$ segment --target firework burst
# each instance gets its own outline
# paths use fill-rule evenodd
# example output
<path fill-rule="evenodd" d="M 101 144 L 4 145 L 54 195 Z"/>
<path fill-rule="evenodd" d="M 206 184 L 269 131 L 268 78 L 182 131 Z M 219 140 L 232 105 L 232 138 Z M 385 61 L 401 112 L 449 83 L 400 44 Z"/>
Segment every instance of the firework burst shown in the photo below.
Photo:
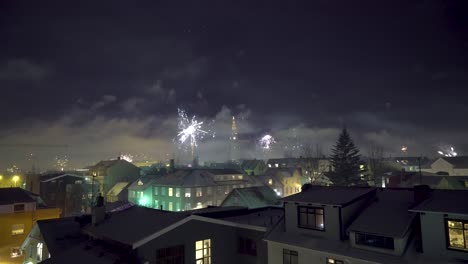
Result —
<path fill-rule="evenodd" d="M 189 119 L 185 111 L 181 109 L 178 109 L 178 125 L 179 131 L 177 135 L 177 140 L 180 146 L 188 145 L 191 148 L 192 158 L 194 158 L 195 150 L 198 146 L 198 142 L 208 135 L 212 134 L 214 138 L 214 133 L 208 130 L 204 130 L 202 126 L 204 122 L 197 121 L 195 116 Z"/>
<path fill-rule="evenodd" d="M 270 151 L 272 147 L 273 144 L 277 142 L 276 141 L 274 137 L 268 134 L 266 135 L 265 135 L 259 140 L 259 144 L 262 150 L 266 151 Z"/>
<path fill-rule="evenodd" d="M 454 147 L 450 146 L 444 146 L 446 147 L 442 147 L 439 151 L 436 152 L 440 155 L 447 157 L 455 157 L 459 154 L 455 151 Z"/>

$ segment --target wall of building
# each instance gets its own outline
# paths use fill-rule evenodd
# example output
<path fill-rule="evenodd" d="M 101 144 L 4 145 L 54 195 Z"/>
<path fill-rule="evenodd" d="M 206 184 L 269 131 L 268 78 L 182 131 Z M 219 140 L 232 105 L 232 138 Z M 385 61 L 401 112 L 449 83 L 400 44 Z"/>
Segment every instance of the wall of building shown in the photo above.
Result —
<path fill-rule="evenodd" d="M 44 240 L 42 236 L 39 231 L 39 227 L 38 229 L 36 225 L 36 228 L 33 228 L 29 237 L 28 244 L 26 245 L 25 246 L 23 254 L 24 259 L 24 263 L 28 263 L 35 264 L 45 260 L 49 258 L 49 253 L 50 253 Z M 42 243 L 43 246 L 42 251 L 42 260 L 38 260 L 38 243 Z"/>
<path fill-rule="evenodd" d="M 454 175 L 453 165 L 452 165 L 446 161 L 440 158 L 434 162 L 431 166 L 431 173 L 443 172 L 447 172 L 450 175 Z"/>
<path fill-rule="evenodd" d="M 14 212 L 14 204 L 9 204 L 5 205 L 0 205 L 0 214 L 9 214 Z M 35 202 L 31 202 L 29 203 L 15 203 L 18 204 L 25 204 L 25 212 L 30 212 L 35 210 L 36 204 Z"/>
<path fill-rule="evenodd" d="M 436 213 L 426 213 L 420 215 L 421 227 L 423 250 L 423 254 L 429 256 L 449 258 L 457 258 L 461 259 L 468 260 L 468 252 L 459 251 L 453 250 L 447 248 L 447 242 L 446 225 L 445 220 L 446 218 L 453 219 L 468 220 L 468 215 L 456 215 L 448 214 L 445 217 L 444 214 Z"/>
<path fill-rule="evenodd" d="M 275 242 L 268 241 L 268 264 L 283 264 L 283 249 L 292 250 L 298 252 L 298 264 L 309 264 L 314 263 L 323 264 L 327 264 L 327 258 L 331 258 L 344 261 L 345 264 L 370 264 L 376 262 L 367 261 L 329 253 L 324 252 L 316 251 L 309 249 L 303 248 Z"/>
<path fill-rule="evenodd" d="M 356 244 L 355 233 L 356 232 L 350 232 L 349 236 L 349 240 L 352 246 L 356 248 L 359 248 L 365 250 L 377 252 L 394 255 L 401 256 L 404 252 L 407 244 L 408 236 L 406 236 L 403 238 L 394 238 L 394 250 L 368 246 Z"/>
<path fill-rule="evenodd" d="M 262 239 L 264 233 L 259 231 L 247 230 L 217 224 L 213 224 L 200 221 L 190 221 L 183 225 L 148 243 L 137 249 L 137 255 L 150 263 L 156 263 L 156 253 L 157 249 L 181 245 L 184 245 L 185 251 L 185 263 L 195 263 L 195 242 L 200 240 L 211 239 L 212 263 L 239 264 L 239 263 L 254 264 L 263 264 L 267 263 L 267 248 L 266 243 Z M 257 241 L 257 256 L 251 256 L 238 253 L 238 238 L 242 236 L 252 238 Z"/>
<path fill-rule="evenodd" d="M 316 230 L 301 228 L 298 227 L 298 220 L 297 205 L 294 203 L 285 203 L 285 218 L 286 228 L 287 232 L 298 234 L 302 234 L 311 235 L 318 237 L 335 240 L 339 240 L 340 238 L 339 208 L 334 208 L 331 206 L 313 205 L 309 205 L 305 203 L 299 205 L 315 207 L 324 209 L 324 221 L 325 231 Z"/>

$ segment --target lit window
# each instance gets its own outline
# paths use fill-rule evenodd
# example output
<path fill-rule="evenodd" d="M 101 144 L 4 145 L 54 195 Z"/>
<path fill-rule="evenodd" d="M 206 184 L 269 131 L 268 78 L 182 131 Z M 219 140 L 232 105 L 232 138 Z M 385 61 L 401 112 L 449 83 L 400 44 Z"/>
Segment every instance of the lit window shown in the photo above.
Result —
<path fill-rule="evenodd" d="M 180 197 L 180 188 L 176 188 L 175 191 L 175 195 L 176 197 Z"/>
<path fill-rule="evenodd" d="M 173 195 L 173 188 L 168 188 L 168 196 L 172 197 Z"/>
<path fill-rule="evenodd" d="M 344 264 L 344 261 L 331 258 L 327 258 L 327 262 L 325 263 L 330 264 Z"/>
<path fill-rule="evenodd" d="M 189 188 L 185 188 L 185 197 L 188 197 L 186 198 L 191 197 L 191 189 Z"/>
<path fill-rule="evenodd" d="M 298 252 L 296 251 L 285 249 L 283 249 L 283 264 L 298 264 Z"/>
<path fill-rule="evenodd" d="M 449 247 L 450 248 L 466 250 L 468 250 L 468 221 L 454 220 L 447 220 Z"/>
<path fill-rule="evenodd" d="M 38 261 L 42 261 L 43 247 L 43 243 L 38 243 L 37 246 L 37 259 Z"/>
<path fill-rule="evenodd" d="M 273 184 L 273 180 L 271 179 L 269 179 L 268 182 L 269 185 L 272 185 Z"/>
<path fill-rule="evenodd" d="M 195 243 L 195 254 L 196 264 L 211 264 L 211 239 L 207 239 L 205 240 L 196 241 Z"/>
<path fill-rule="evenodd" d="M 166 196 L 166 191 L 168 190 L 164 187 L 161 187 L 161 194 L 162 196 Z"/>
<path fill-rule="evenodd" d="M 197 209 L 202 208 L 203 208 L 203 207 L 201 202 L 197 202 L 197 206 L 196 207 Z"/>
<path fill-rule="evenodd" d="M 268 167 L 271 168 L 271 164 L 268 164 Z"/>
<path fill-rule="evenodd" d="M 365 169 L 364 165 L 360 164 L 362 165 L 359 165 L 359 168 L 361 171 Z"/>
<path fill-rule="evenodd" d="M 25 204 L 15 204 L 14 207 L 14 212 L 24 212 L 25 208 Z"/>
<path fill-rule="evenodd" d="M 12 225 L 12 230 L 11 234 L 14 235 L 19 235 L 24 234 L 24 224 L 14 224 L 16 225 Z"/>
<path fill-rule="evenodd" d="M 20 248 L 18 247 L 12 247 L 10 253 L 10 257 L 12 258 L 16 258 L 21 256 L 22 254 L 22 252 Z"/>
<path fill-rule="evenodd" d="M 168 210 L 171 211 L 173 211 L 173 203 L 171 202 L 169 202 L 168 206 Z"/>
<path fill-rule="evenodd" d="M 277 167 L 278 169 L 279 165 L 278 162 L 277 164 L 276 162 L 275 167 Z"/>
<path fill-rule="evenodd" d="M 355 240 L 356 244 L 361 245 L 380 248 L 393 250 L 394 248 L 394 239 L 390 237 L 380 236 L 363 233 L 356 233 L 355 236 Z"/>
<path fill-rule="evenodd" d="M 238 180 L 242 180 L 243 179 L 243 175 L 238 175 L 237 178 Z"/>
<path fill-rule="evenodd" d="M 196 197 L 201 197 L 202 195 L 202 189 L 203 188 L 199 187 L 197 188 L 196 189 Z"/>
<path fill-rule="evenodd" d="M 180 264 L 184 264 L 184 245 L 179 245 L 181 246 L 177 246 L 169 248 L 158 249 L 157 252 L 156 257 L 157 255 L 156 263 L 159 264 L 165 263 Z"/>
<path fill-rule="evenodd" d="M 159 209 L 159 201 L 158 200 L 154 200 L 154 207 L 155 209 Z"/>
<path fill-rule="evenodd" d="M 212 193 L 212 187 L 207 187 L 207 195 L 211 195 Z"/>
<path fill-rule="evenodd" d="M 176 211 L 180 211 L 181 210 L 180 205 L 180 203 L 178 202 L 176 202 Z"/>
<path fill-rule="evenodd" d="M 299 206 L 298 209 L 299 212 L 298 225 L 301 228 L 303 228 L 319 230 L 323 231 L 325 229 L 324 224 L 324 210 L 323 208 L 319 208 L 309 207 Z"/>
<path fill-rule="evenodd" d="M 159 187 L 154 187 L 154 195 L 158 195 L 158 193 Z"/>

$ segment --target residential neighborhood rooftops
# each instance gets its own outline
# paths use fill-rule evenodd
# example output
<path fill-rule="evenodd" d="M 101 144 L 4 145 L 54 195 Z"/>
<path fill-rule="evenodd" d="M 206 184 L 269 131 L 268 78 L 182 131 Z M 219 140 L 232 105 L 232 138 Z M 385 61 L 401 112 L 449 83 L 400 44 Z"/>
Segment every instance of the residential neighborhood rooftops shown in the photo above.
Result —
<path fill-rule="evenodd" d="M 0 205 L 12 204 L 17 203 L 29 203 L 37 201 L 26 191 L 22 189 L 17 187 L 12 187 L 14 188 L 0 188 Z"/>
<path fill-rule="evenodd" d="M 414 199 L 413 191 L 408 189 L 384 189 L 377 192 L 377 197 L 358 217 L 349 227 L 347 231 L 354 231 L 393 237 L 403 237 L 410 228 L 416 214 L 407 211 L 408 210 Z"/>
<path fill-rule="evenodd" d="M 247 170 L 253 170 L 260 164 L 265 164 L 263 160 L 259 160 L 256 159 L 252 160 L 244 160 L 241 165 L 242 169 Z"/>
<path fill-rule="evenodd" d="M 338 187 L 316 186 L 310 186 L 307 190 L 303 190 L 302 192 L 283 198 L 282 200 L 286 202 L 295 202 L 310 203 L 331 205 L 344 206 L 372 192 L 376 191 L 376 188 L 360 187 Z"/>
<path fill-rule="evenodd" d="M 49 182 L 60 179 L 60 178 L 69 177 L 74 177 L 80 179 L 84 179 L 87 177 L 71 173 L 54 173 L 56 174 L 51 174 L 43 175 L 41 178 L 41 182 Z"/>
<path fill-rule="evenodd" d="M 179 169 L 172 173 L 157 178 L 153 181 L 156 185 L 179 186 L 212 186 L 220 184 L 218 183 L 215 178 L 216 175 L 243 175 L 242 173 L 236 170 L 224 169 L 219 170 L 205 169 Z M 240 181 L 244 181 L 251 178 L 244 176 Z"/>
<path fill-rule="evenodd" d="M 84 228 L 85 232 L 91 236 L 103 240 L 108 239 L 119 242 L 126 245 L 131 245 L 148 236 L 148 234 L 153 234 L 170 225 L 186 217 L 187 214 L 174 213 L 167 211 L 157 210 L 138 206 L 134 206 L 124 210 L 112 213 L 101 223 L 97 225 L 90 225 Z"/>
<path fill-rule="evenodd" d="M 419 204 L 412 208 L 410 211 L 415 212 L 428 212 L 443 213 L 464 214 L 468 214 L 468 207 L 465 203 L 468 199 L 468 192 L 463 190 L 433 190 L 430 195 L 428 199 Z"/>

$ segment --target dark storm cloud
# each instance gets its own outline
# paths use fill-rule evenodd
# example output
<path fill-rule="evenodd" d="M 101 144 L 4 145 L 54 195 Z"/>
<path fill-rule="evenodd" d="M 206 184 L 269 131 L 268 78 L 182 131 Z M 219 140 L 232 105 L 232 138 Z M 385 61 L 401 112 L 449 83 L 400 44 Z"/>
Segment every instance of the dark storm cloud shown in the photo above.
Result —
<path fill-rule="evenodd" d="M 201 160 L 227 159 L 226 140 L 229 136 L 230 116 L 239 117 L 239 132 L 245 141 L 245 156 L 253 157 L 258 154 L 253 143 L 264 133 L 271 133 L 284 143 L 294 129 L 303 142 L 322 145 L 324 150 L 328 150 L 342 126 L 348 126 L 363 150 L 372 143 L 382 145 L 390 153 L 396 153 L 403 143 L 416 153 L 433 153 L 438 144 L 453 144 L 461 148 L 467 144 L 463 134 L 468 133 L 466 93 L 468 82 L 468 34 L 467 1 L 351 1 L 323 1 L 271 2 L 267 7 L 250 1 L 221 1 L 210 3 L 186 3 L 147 1 L 131 2 L 115 1 L 111 2 L 79 1 L 74 4 L 59 2 L 28 3 L 20 1 L 3 1 L 0 7 L 0 32 L 2 39 L 0 53 L 0 120 L 3 125 L 1 142 L 61 143 L 76 146 L 76 159 L 82 163 L 115 155 L 119 152 L 149 152 L 159 157 L 176 152 L 172 141 L 176 131 L 176 111 L 181 107 L 207 121 L 215 120 L 218 137 L 200 146 Z M 283 155 L 281 151 L 267 155 Z"/>

